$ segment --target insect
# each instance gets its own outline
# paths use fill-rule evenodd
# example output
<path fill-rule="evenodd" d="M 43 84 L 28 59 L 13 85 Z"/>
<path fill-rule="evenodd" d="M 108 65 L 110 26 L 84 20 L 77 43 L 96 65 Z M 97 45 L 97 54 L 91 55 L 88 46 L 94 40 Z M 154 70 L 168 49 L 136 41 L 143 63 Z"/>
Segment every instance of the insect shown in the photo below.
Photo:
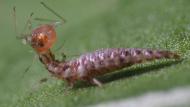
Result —
<path fill-rule="evenodd" d="M 141 48 L 113 48 L 97 50 L 97 51 L 91 53 L 87 53 L 75 59 L 67 61 L 65 60 L 60 61 L 55 59 L 54 55 L 51 51 L 51 46 L 55 43 L 56 39 L 56 37 L 55 26 L 50 24 L 45 24 L 33 29 L 30 35 L 23 38 L 24 39 L 29 43 L 32 48 L 37 52 L 40 60 L 44 65 L 49 72 L 54 76 L 60 79 L 67 81 L 70 87 L 71 86 L 72 87 L 77 80 L 81 80 L 86 81 L 98 86 L 102 86 L 102 83 L 98 80 L 95 78 L 98 76 L 118 70 L 135 64 L 153 60 L 158 59 L 165 59 L 163 58 L 170 59 L 177 59 L 181 57 L 176 53 L 165 50 L 139 49 Z M 53 11 L 53 10 L 46 5 L 47 4 L 42 3 L 42 5 L 52 12 L 56 15 L 58 14 Z"/>

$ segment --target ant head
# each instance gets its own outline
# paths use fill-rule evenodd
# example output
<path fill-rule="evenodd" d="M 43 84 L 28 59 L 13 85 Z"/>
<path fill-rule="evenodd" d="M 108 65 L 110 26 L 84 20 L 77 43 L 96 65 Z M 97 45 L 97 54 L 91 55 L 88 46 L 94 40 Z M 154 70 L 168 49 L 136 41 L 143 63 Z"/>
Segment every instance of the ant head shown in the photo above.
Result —
<path fill-rule="evenodd" d="M 31 36 L 28 36 L 26 39 L 29 44 L 39 53 L 44 53 L 48 51 L 52 46 L 56 40 L 56 33 L 54 27 L 54 26 L 46 24 L 44 25 L 42 25 L 33 30 Z"/>

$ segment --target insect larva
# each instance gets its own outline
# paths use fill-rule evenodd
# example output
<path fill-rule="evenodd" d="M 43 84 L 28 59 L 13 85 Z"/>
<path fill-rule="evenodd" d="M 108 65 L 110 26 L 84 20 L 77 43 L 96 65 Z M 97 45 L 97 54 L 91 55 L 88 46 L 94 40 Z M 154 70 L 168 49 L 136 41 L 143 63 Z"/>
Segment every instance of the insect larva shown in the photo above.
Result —
<path fill-rule="evenodd" d="M 96 81 L 95 77 L 98 76 L 124 68 L 132 65 L 135 64 L 156 59 L 161 59 L 165 58 L 170 59 L 172 58 L 177 59 L 180 57 L 177 54 L 169 51 L 160 50 L 140 49 L 133 49 L 119 48 L 115 48 L 113 49 L 104 49 L 96 51 L 92 53 L 88 53 L 81 56 L 79 58 L 64 62 L 56 61 L 57 60 L 49 62 L 51 63 L 46 64 L 48 71 L 57 77 L 61 79 L 65 80 L 71 85 L 73 85 L 75 81 L 79 80 L 83 80 L 89 82 L 90 82 L 99 86 L 101 86 L 101 84 L 97 79 Z M 45 55 L 43 55 L 39 58 L 47 60 Z"/>
<path fill-rule="evenodd" d="M 162 50 L 141 49 L 133 48 L 130 49 L 124 48 L 104 49 L 95 51 L 95 52 L 85 54 L 80 56 L 79 58 L 68 61 L 60 61 L 55 59 L 54 54 L 50 51 L 51 46 L 55 43 L 56 37 L 55 26 L 51 24 L 46 24 L 40 26 L 33 30 L 31 34 L 30 35 L 22 38 L 26 40 L 28 44 L 30 44 L 33 49 L 38 53 L 40 61 L 44 64 L 47 69 L 52 75 L 68 82 L 70 86 L 73 86 L 76 81 L 79 80 L 83 80 L 99 86 L 103 85 L 96 78 L 96 76 L 104 75 L 104 74 L 108 73 L 139 63 L 156 59 L 164 59 L 162 58 L 171 59 L 177 59 L 181 57 L 177 54 L 173 52 Z M 48 7 L 43 2 L 42 5 L 52 12 L 56 15 L 58 14 Z"/>

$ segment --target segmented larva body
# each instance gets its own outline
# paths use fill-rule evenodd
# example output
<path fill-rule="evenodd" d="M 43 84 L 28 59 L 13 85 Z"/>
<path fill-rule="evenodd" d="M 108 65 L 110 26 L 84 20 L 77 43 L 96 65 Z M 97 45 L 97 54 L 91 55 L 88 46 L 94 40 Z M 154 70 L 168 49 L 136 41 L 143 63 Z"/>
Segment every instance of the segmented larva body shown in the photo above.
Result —
<path fill-rule="evenodd" d="M 90 81 L 95 84 L 99 85 L 101 84 L 96 83 L 92 80 L 94 77 L 118 70 L 132 65 L 135 64 L 156 59 L 169 58 L 179 58 L 179 56 L 175 53 L 168 51 L 160 50 L 140 49 L 134 49 L 117 48 L 113 49 L 104 49 L 96 51 L 93 53 L 88 53 L 81 56 L 79 58 L 64 62 L 53 61 L 47 65 L 47 69 L 54 75 L 62 79 L 68 80 L 67 81 L 71 84 L 72 84 L 77 80 L 83 80 Z"/>

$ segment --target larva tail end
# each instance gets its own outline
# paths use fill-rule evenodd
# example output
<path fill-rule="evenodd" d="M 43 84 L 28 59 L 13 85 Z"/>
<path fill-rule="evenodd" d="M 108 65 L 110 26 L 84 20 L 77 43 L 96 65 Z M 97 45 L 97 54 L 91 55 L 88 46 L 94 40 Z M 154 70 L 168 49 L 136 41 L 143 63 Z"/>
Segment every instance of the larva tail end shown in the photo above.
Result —
<path fill-rule="evenodd" d="M 181 58 L 179 54 L 178 53 L 165 50 L 161 50 L 157 51 L 157 50 L 153 52 L 153 56 L 155 56 L 152 58 L 159 59 L 165 58 L 168 59 L 180 59 Z"/>
<path fill-rule="evenodd" d="M 182 57 L 177 53 L 173 53 L 173 58 L 176 59 L 180 59 Z"/>
<path fill-rule="evenodd" d="M 165 58 L 174 59 L 180 59 L 181 58 L 179 54 L 175 52 L 167 51 L 166 51 L 165 55 L 164 53 Z"/>

